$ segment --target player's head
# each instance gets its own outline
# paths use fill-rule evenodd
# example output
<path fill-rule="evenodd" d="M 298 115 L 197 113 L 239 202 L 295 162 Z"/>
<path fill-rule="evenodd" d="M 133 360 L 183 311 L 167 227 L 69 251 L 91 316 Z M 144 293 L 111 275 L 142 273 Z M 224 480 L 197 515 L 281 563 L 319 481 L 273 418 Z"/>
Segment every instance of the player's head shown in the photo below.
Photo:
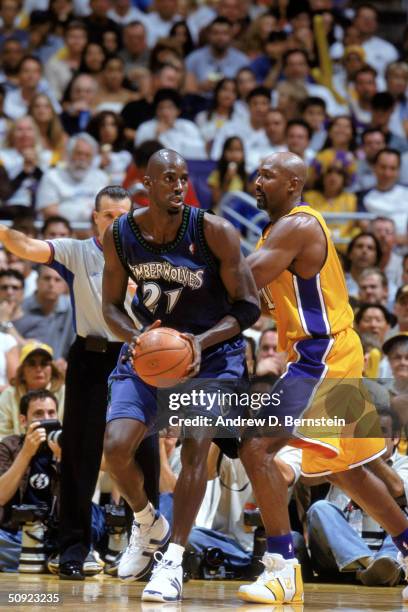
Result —
<path fill-rule="evenodd" d="M 290 207 L 300 200 L 301 195 L 306 178 L 306 166 L 302 160 L 298 155 L 287 152 L 271 154 L 262 161 L 258 172 L 258 176 L 255 183 L 256 187 L 256 196 L 258 208 L 265 210 L 273 217 L 280 213 L 285 214 Z"/>
<path fill-rule="evenodd" d="M 160 210 L 170 215 L 176 215 L 181 211 L 188 188 L 188 172 L 185 160 L 175 151 L 168 149 L 161 149 L 151 156 L 148 163 L 144 180 L 144 185 L 148 193 L 151 204 Z"/>
<path fill-rule="evenodd" d="M 98 237 L 102 241 L 105 232 L 115 218 L 130 211 L 131 205 L 131 197 L 128 191 L 120 186 L 112 185 L 104 188 L 98 192 L 95 201 L 95 209 L 93 212 L 93 220 L 96 227 Z"/>

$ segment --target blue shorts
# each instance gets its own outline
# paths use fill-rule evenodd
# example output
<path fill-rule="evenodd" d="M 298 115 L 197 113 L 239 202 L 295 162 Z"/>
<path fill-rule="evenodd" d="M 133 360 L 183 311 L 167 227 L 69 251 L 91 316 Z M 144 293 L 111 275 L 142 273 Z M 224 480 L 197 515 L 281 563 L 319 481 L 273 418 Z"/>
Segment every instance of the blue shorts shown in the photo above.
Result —
<path fill-rule="evenodd" d="M 156 420 L 158 409 L 158 393 L 169 393 L 168 389 L 160 390 L 147 384 L 135 373 L 130 363 L 122 363 L 121 358 L 127 351 L 128 345 L 124 344 L 120 353 L 117 366 L 109 378 L 109 392 L 107 418 L 108 423 L 116 419 L 132 419 L 140 421 L 150 428 Z M 212 381 L 247 380 L 247 373 L 245 357 L 245 340 L 240 337 L 234 340 L 218 345 L 203 352 L 200 371 L 192 383 L 197 387 L 198 379 L 207 379 L 211 379 L 211 385 L 216 384 Z M 215 403 L 211 410 L 205 409 L 205 415 L 216 414 L 218 407 Z"/>

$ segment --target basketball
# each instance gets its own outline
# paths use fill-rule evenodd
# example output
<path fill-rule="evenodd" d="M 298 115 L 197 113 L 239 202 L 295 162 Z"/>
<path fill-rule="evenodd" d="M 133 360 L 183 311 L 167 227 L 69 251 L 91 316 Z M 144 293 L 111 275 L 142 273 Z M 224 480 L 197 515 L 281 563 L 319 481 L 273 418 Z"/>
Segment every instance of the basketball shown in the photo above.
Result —
<path fill-rule="evenodd" d="M 188 366 L 191 365 L 193 358 L 193 352 L 190 343 L 182 337 L 180 333 L 173 329 L 163 327 L 150 330 L 144 333 L 140 336 L 140 341 L 136 346 L 133 357 L 133 368 L 142 380 L 148 384 L 159 388 L 163 388 L 172 386 L 176 384 L 185 377 Z"/>

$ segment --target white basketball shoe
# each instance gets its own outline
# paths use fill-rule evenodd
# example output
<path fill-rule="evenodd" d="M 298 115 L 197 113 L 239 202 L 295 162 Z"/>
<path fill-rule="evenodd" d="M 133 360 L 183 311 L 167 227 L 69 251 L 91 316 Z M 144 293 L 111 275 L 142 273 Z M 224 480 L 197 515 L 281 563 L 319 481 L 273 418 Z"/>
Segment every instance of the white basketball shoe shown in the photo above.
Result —
<path fill-rule="evenodd" d="M 181 601 L 182 597 L 183 577 L 183 571 L 182 564 L 176 563 L 158 551 L 154 556 L 155 564 L 152 571 L 152 575 L 150 580 L 145 587 L 142 594 L 142 601 L 169 602 L 174 602 Z"/>
<path fill-rule="evenodd" d="M 132 530 L 128 545 L 121 558 L 118 569 L 118 577 L 123 580 L 132 581 L 137 580 L 147 574 L 153 563 L 153 554 L 168 543 L 171 533 L 170 527 L 164 516 L 156 511 L 155 520 L 151 526 L 141 525 L 133 520 Z"/>
<path fill-rule="evenodd" d="M 297 559 L 284 559 L 282 555 L 265 552 L 262 561 L 265 567 L 263 572 L 254 583 L 248 585 L 244 585 L 239 588 L 238 595 L 242 600 L 251 602 L 272 604 L 297 603 L 303 603 L 304 598 L 302 577 L 301 572 L 301 567 Z"/>

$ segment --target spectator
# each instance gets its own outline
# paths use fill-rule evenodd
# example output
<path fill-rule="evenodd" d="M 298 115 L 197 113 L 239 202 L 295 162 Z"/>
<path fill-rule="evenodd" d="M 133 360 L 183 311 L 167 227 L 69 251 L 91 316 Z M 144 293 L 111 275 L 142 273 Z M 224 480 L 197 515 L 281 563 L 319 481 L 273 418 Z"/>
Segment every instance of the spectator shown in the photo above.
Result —
<path fill-rule="evenodd" d="M 24 283 L 24 299 L 28 298 L 35 292 L 37 283 L 38 273 L 33 267 L 32 263 L 19 258 L 10 252 L 8 252 L 8 268 L 16 271 L 23 275 Z M 34 225 L 33 226 L 34 221 L 32 217 L 22 217 L 20 220 L 17 216 L 13 222 L 12 229 L 24 232 L 27 237 L 35 237 L 36 235 Z M 31 225 L 32 227 L 34 231 L 31 231 Z"/>
<path fill-rule="evenodd" d="M 408 393 L 408 332 L 400 332 L 387 339 L 383 345 L 383 352 L 388 358 L 392 375 L 386 382 L 386 384 L 391 396 L 394 397 Z"/>
<path fill-rule="evenodd" d="M 91 11 L 83 20 L 87 29 L 90 41 L 102 44 L 104 32 L 115 30 L 120 32 L 120 28 L 112 19 L 108 17 L 108 13 L 110 6 L 109 0 L 90 0 L 89 4 Z"/>
<path fill-rule="evenodd" d="M 286 134 L 286 119 L 284 113 L 278 109 L 269 108 L 266 115 L 264 123 L 264 128 L 266 139 L 262 141 L 262 145 L 258 142 L 256 147 L 247 148 L 246 153 L 246 161 L 248 170 L 251 174 L 256 171 L 261 160 L 273 152 L 287 151 Z"/>
<path fill-rule="evenodd" d="M 227 121 L 236 119 L 236 115 L 234 112 L 234 106 L 237 99 L 237 88 L 234 79 L 222 79 L 215 86 L 213 99 L 209 110 L 200 112 L 195 118 L 195 122 L 198 126 L 202 136 L 208 148 L 214 139 L 217 132 Z"/>
<path fill-rule="evenodd" d="M 373 97 L 377 92 L 377 86 L 376 82 L 377 72 L 372 66 L 365 66 L 357 71 L 354 79 L 355 95 L 351 97 L 350 104 L 350 112 L 354 122 L 361 129 L 365 129 L 370 126 L 372 114 L 371 113 L 372 110 L 371 103 Z"/>
<path fill-rule="evenodd" d="M 217 135 L 212 146 L 211 155 L 212 159 L 218 160 L 221 154 L 223 144 L 227 137 L 234 136 L 239 133 L 244 144 L 245 156 L 248 163 L 248 158 L 249 152 L 254 157 L 257 152 L 264 151 L 268 144 L 268 140 L 265 131 L 265 123 L 267 114 L 270 107 L 270 91 L 263 87 L 257 87 L 249 93 L 247 100 L 249 111 L 249 117 L 246 121 L 242 118 L 226 122 Z M 247 167 L 248 172 L 252 172 L 255 168 Z"/>
<path fill-rule="evenodd" d="M 29 37 L 27 48 L 31 54 L 39 59 L 43 65 L 63 46 L 63 40 L 52 32 L 52 18 L 51 13 L 47 10 L 33 10 L 30 15 L 29 20 L 29 25 L 28 29 Z"/>
<path fill-rule="evenodd" d="M 257 82 L 271 89 L 276 86 L 277 81 L 280 76 L 282 68 L 282 58 L 288 47 L 287 40 L 287 34 L 282 31 L 271 31 L 263 44 L 263 54 L 260 55 L 251 62 L 250 66 L 256 76 Z"/>
<path fill-rule="evenodd" d="M 388 65 L 385 73 L 386 81 L 386 90 L 394 97 L 395 105 L 389 124 L 389 128 L 392 133 L 402 138 L 408 138 L 408 101 L 406 95 L 408 87 L 408 64 L 405 62 L 395 62 Z"/>
<path fill-rule="evenodd" d="M 68 296 L 64 295 L 66 285 L 57 272 L 46 266 L 40 266 L 37 284 L 37 289 L 34 295 L 24 300 L 22 307 L 23 313 L 22 317 L 14 320 L 14 325 L 21 336 L 27 339 L 34 339 L 52 347 L 54 358 L 61 362 L 66 360 L 68 352 L 73 340 L 72 310 Z"/>
<path fill-rule="evenodd" d="M 341 166 L 347 174 L 349 185 L 354 180 L 357 164 L 354 152 L 356 148 L 356 132 L 351 118 L 347 116 L 338 116 L 329 123 L 328 130 L 328 136 L 322 150 L 316 155 L 315 159 L 312 163 L 312 172 L 310 172 L 310 179 L 311 185 L 329 167 L 336 165 Z"/>
<path fill-rule="evenodd" d="M 44 240 L 51 240 L 57 238 L 68 238 L 72 237 L 72 229 L 70 224 L 68 220 L 63 217 L 59 216 L 51 216 L 46 219 L 43 225 L 41 232 L 42 236 Z"/>
<path fill-rule="evenodd" d="M 28 392 L 46 389 L 54 393 L 58 400 L 58 418 L 62 419 L 64 394 L 65 390 L 63 376 L 56 366 L 52 359 L 53 355 L 51 347 L 31 340 L 22 348 L 19 363 L 14 381 L 0 394 L 0 439 L 13 434 L 20 434 L 24 433 L 24 427 L 19 418 L 19 406 L 21 398 Z"/>
<path fill-rule="evenodd" d="M 143 22 L 146 16 L 143 12 L 132 3 L 131 0 L 116 0 L 111 9 L 107 13 L 108 17 L 120 26 L 124 26 L 124 32 L 127 25 L 131 24 L 137 21 Z"/>
<path fill-rule="evenodd" d="M 170 89 L 179 90 L 180 84 L 180 73 L 176 67 L 169 65 L 164 65 L 153 72 L 149 81 L 148 91 L 141 97 L 137 100 L 126 104 L 121 113 L 123 119 L 125 124 L 125 136 L 127 140 L 133 142 L 138 128 L 141 124 L 154 118 L 154 110 L 152 102 L 156 93 L 161 89 Z"/>
<path fill-rule="evenodd" d="M 242 48 L 245 54 L 252 59 L 255 59 L 261 57 L 269 38 L 270 34 L 278 31 L 278 22 L 277 17 L 271 10 L 255 17 L 249 27 L 242 42 Z"/>
<path fill-rule="evenodd" d="M 408 332 L 408 285 L 402 285 L 397 291 L 395 299 L 394 312 L 396 316 L 397 320 L 397 327 L 392 331 L 397 332 Z"/>
<path fill-rule="evenodd" d="M 392 219 L 385 217 L 378 217 L 371 221 L 369 228 L 372 233 L 376 236 L 381 246 L 382 254 L 380 265 L 381 270 L 386 274 L 390 287 L 390 296 L 393 300 L 397 288 L 403 283 L 402 277 L 403 263 L 402 257 L 394 251 L 397 244 L 397 237 L 395 224 Z"/>
<path fill-rule="evenodd" d="M 388 299 L 389 294 L 388 287 L 388 280 L 384 273 L 378 268 L 365 268 L 361 273 L 358 280 L 359 292 L 358 298 L 361 303 L 370 304 L 381 304 L 387 308 L 389 308 Z"/>
<path fill-rule="evenodd" d="M 132 21 L 123 28 L 123 49 L 118 53 L 125 63 L 125 73 L 128 80 L 133 83 L 137 81 L 139 68 L 148 68 L 150 55 L 146 40 L 146 29 L 144 24 L 140 21 Z"/>
<path fill-rule="evenodd" d="M 177 21 L 172 27 L 168 36 L 176 41 L 177 41 L 182 52 L 183 58 L 193 52 L 195 47 L 188 25 L 186 21 Z"/>
<path fill-rule="evenodd" d="M 22 305 L 24 298 L 24 277 L 19 271 L 8 268 L 0 270 L 0 323 L 3 333 L 6 333 L 14 339 L 18 345 L 22 345 L 26 342 L 20 335 L 12 323 L 23 315 Z"/>
<path fill-rule="evenodd" d="M 0 7 L 0 21 L 1 25 L 0 30 L 0 45 L 2 45 L 11 38 L 18 40 L 21 44 L 26 45 L 28 41 L 28 35 L 27 31 L 16 26 L 16 19 L 20 11 L 21 3 L 17 0 L 3 0 Z"/>
<path fill-rule="evenodd" d="M 365 64 L 365 50 L 359 45 L 352 45 L 345 47 L 341 62 L 333 76 L 333 86 L 337 93 L 345 100 L 349 102 L 353 99 L 355 92 L 354 82 L 357 72 L 363 68 Z"/>
<path fill-rule="evenodd" d="M 245 157 L 243 143 L 239 137 L 233 136 L 226 139 L 224 143 L 221 157 L 217 165 L 217 169 L 212 172 L 208 179 L 208 183 L 211 188 L 213 208 L 218 212 L 218 206 L 221 199 L 225 193 L 236 191 L 247 191 L 247 183 L 248 179 L 245 168 Z"/>
<path fill-rule="evenodd" d="M 385 136 L 387 147 L 396 149 L 401 153 L 407 152 L 408 148 L 406 136 L 399 136 L 391 132 L 389 126 L 390 120 L 395 107 L 395 101 L 393 96 L 388 92 L 382 92 L 374 95 L 371 101 L 372 116 L 371 121 L 372 126 L 381 130 Z"/>
<path fill-rule="evenodd" d="M 188 71 L 193 73 L 198 82 L 199 89 L 204 95 L 208 95 L 212 92 L 217 81 L 223 78 L 234 78 L 238 71 L 249 63 L 248 57 L 232 47 L 233 36 L 231 23 L 226 19 L 218 16 L 211 24 L 208 37 L 209 44 L 195 51 L 186 58 L 186 67 Z"/>
<path fill-rule="evenodd" d="M 237 84 L 238 98 L 236 105 L 236 109 L 239 114 L 247 119 L 249 115 L 247 100 L 248 96 L 257 85 L 255 76 L 252 70 L 248 67 L 244 67 L 239 70 L 236 75 L 235 79 Z"/>
<path fill-rule="evenodd" d="M 61 458 L 61 452 L 57 443 L 47 442 L 47 434 L 45 428 L 40 426 L 39 421 L 48 420 L 57 418 L 58 400 L 49 390 L 33 391 L 22 398 L 19 409 L 18 418 L 26 435 L 10 434 L 0 442 L 0 482 L 1 486 L 0 503 L 0 546 L 1 550 L 0 563 L 0 571 L 17 571 L 19 562 L 22 535 L 21 530 L 17 531 L 11 522 L 11 510 L 13 505 L 46 503 L 49 513 L 53 512 L 54 502 L 57 492 L 57 471 L 56 464 Z"/>
<path fill-rule="evenodd" d="M 376 68 L 379 74 L 383 75 L 385 71 L 386 66 L 398 59 L 398 53 L 395 47 L 387 41 L 375 35 L 378 28 L 378 14 L 377 10 L 373 5 L 367 4 L 363 4 L 357 7 L 353 24 L 357 29 L 361 38 L 361 44 L 365 51 L 367 63 Z"/>
<path fill-rule="evenodd" d="M 315 97 L 308 97 L 303 102 L 301 108 L 302 118 L 309 126 L 312 131 L 312 137 L 310 143 L 310 148 L 315 151 L 322 149 L 327 137 L 327 133 L 325 124 L 326 118 L 326 104 L 321 98 Z"/>
<path fill-rule="evenodd" d="M 96 78 L 100 75 L 104 63 L 108 54 L 102 45 L 96 42 L 92 42 L 87 44 L 82 53 L 81 62 L 78 73 L 80 74 L 84 73 Z"/>
<path fill-rule="evenodd" d="M 48 61 L 45 67 L 45 75 L 58 100 L 61 99 L 67 86 L 75 74 L 79 69 L 81 62 L 82 54 L 87 44 L 88 34 L 87 30 L 83 23 L 78 21 L 73 21 L 68 24 L 65 31 L 64 38 L 65 46 Z"/>
<path fill-rule="evenodd" d="M 391 328 L 395 321 L 395 317 L 383 306 L 380 304 L 363 304 L 356 313 L 355 320 L 356 328 L 359 334 L 370 333 L 377 337 L 381 344 L 383 344 L 386 336 Z"/>
<path fill-rule="evenodd" d="M 21 60 L 18 71 L 18 88 L 8 92 L 5 99 L 4 106 L 5 113 L 12 119 L 17 119 L 22 117 L 27 114 L 28 108 L 33 98 L 36 93 L 46 93 L 49 97 L 56 112 L 61 112 L 61 108 L 53 93 L 46 82 L 42 81 L 42 64 L 35 56 L 26 56 Z"/>
<path fill-rule="evenodd" d="M 355 194 L 346 191 L 347 182 L 349 178 L 343 167 L 336 165 L 328 167 L 316 183 L 314 190 L 306 191 L 304 196 L 306 201 L 314 208 L 324 214 L 325 212 L 354 213 L 357 211 L 357 199 Z M 346 239 L 350 240 L 356 232 L 356 228 L 353 221 L 336 221 L 328 220 L 327 222 L 334 239 Z"/>
<path fill-rule="evenodd" d="M 302 83 L 295 84 L 294 82 L 282 81 L 277 86 L 273 98 L 276 103 L 276 108 L 283 113 L 287 121 L 295 119 L 300 116 L 302 104 L 308 95 L 307 89 L 305 87 Z"/>
<path fill-rule="evenodd" d="M 97 83 L 94 78 L 86 74 L 79 74 L 70 83 L 64 97 L 64 110 L 61 115 L 61 119 L 65 132 L 71 136 L 83 131 L 87 128 L 96 103 Z"/>
<path fill-rule="evenodd" d="M 103 67 L 99 80 L 99 87 L 96 95 L 95 102 L 97 111 L 108 110 L 118 113 L 120 113 L 125 105 L 136 98 L 136 94 L 128 89 L 124 87 L 125 73 L 125 66 L 122 58 L 118 56 L 108 56 L 105 61 Z"/>
<path fill-rule="evenodd" d="M 348 245 L 346 254 L 345 267 L 345 278 L 349 295 L 357 298 L 359 290 L 358 285 L 358 280 L 362 272 L 365 268 L 378 267 L 380 263 L 382 255 L 380 244 L 375 236 L 368 232 L 362 232 L 352 239 Z"/>
<path fill-rule="evenodd" d="M 408 219 L 408 210 L 406 204 L 408 197 L 408 187 L 403 186 L 398 184 L 401 158 L 400 153 L 393 149 L 385 148 L 378 152 L 374 160 L 374 170 L 376 177 L 376 186 L 365 193 L 361 193 L 360 205 L 361 209 L 380 216 L 384 216 L 392 219 L 398 231 L 397 240 L 398 244 L 405 244 Z"/>
<path fill-rule="evenodd" d="M 17 38 L 11 38 L 4 42 L 1 48 L 1 65 L 0 82 L 5 88 L 6 92 L 18 88 L 19 82 L 19 68 L 24 55 L 24 49 L 22 44 Z"/>
<path fill-rule="evenodd" d="M 108 183 L 108 176 L 102 171 L 92 167 L 92 161 L 98 150 L 97 144 L 91 136 L 83 132 L 70 138 L 67 147 L 67 166 L 60 165 L 47 171 L 44 175 L 40 183 L 37 195 L 37 209 L 44 218 L 54 215 L 62 215 L 70 221 L 89 221 L 93 210 L 95 193 Z"/>
<path fill-rule="evenodd" d="M 398 550 L 389 535 L 340 489 L 332 485 L 325 499 L 315 502 L 308 511 L 307 517 L 311 554 L 320 575 L 338 579 L 338 572 L 353 572 L 356 578 L 366 586 L 395 586 L 401 579 L 401 569 L 397 559 Z M 408 457 L 399 454 L 397 448 L 400 438 L 400 423 L 388 407 L 379 409 L 382 429 L 387 443 L 387 452 L 370 463 L 370 470 L 385 483 L 395 499 L 404 498 L 408 489 Z"/>
<path fill-rule="evenodd" d="M 154 6 L 156 10 L 147 14 L 144 19 L 147 32 L 148 44 L 149 48 L 153 48 L 159 38 L 168 37 L 171 28 L 176 22 L 181 20 L 183 18 L 177 13 L 178 5 L 177 0 L 155 0 Z"/>
<path fill-rule="evenodd" d="M 135 141 L 135 147 L 147 140 L 152 140 L 156 139 L 160 141 L 164 147 L 178 151 L 181 150 L 187 159 L 204 159 L 207 157 L 205 149 L 205 145 L 197 126 L 191 121 L 179 118 L 181 107 L 181 98 L 177 91 L 170 89 L 162 89 L 157 92 L 154 99 L 155 118 L 140 125 L 137 131 Z"/>
<path fill-rule="evenodd" d="M 58 115 L 54 109 L 49 98 L 44 94 L 36 94 L 31 101 L 29 108 L 29 114 L 34 120 L 39 132 L 43 151 L 48 151 L 51 157 L 48 165 L 54 165 L 63 159 L 65 155 L 65 148 L 67 140 L 67 136 L 64 131 Z"/>
<path fill-rule="evenodd" d="M 314 158 L 315 152 L 309 147 L 312 132 L 307 123 L 301 119 L 295 119 L 287 122 L 286 134 L 287 150 L 297 155 L 309 166 Z"/>
<path fill-rule="evenodd" d="M 406 254 L 403 256 L 402 267 L 402 284 L 408 284 L 408 254 Z"/>
<path fill-rule="evenodd" d="M 282 63 L 283 65 L 283 76 L 288 82 L 298 86 L 303 85 L 306 89 L 309 96 L 315 96 L 323 99 L 326 105 L 327 111 L 330 116 L 334 116 L 340 114 L 343 110 L 337 103 L 332 93 L 325 87 L 311 82 L 311 77 L 309 60 L 308 55 L 303 49 L 291 49 L 283 55 Z"/>
<path fill-rule="evenodd" d="M 278 345 L 278 335 L 276 329 L 265 329 L 260 335 L 256 357 L 256 363 L 255 372 L 258 377 L 272 375 L 278 377 L 284 372 L 286 363 L 285 354 L 277 351 Z"/>
<path fill-rule="evenodd" d="M 376 178 L 374 170 L 374 161 L 378 152 L 386 147 L 385 135 L 379 128 L 367 128 L 362 133 L 361 138 L 362 146 L 359 152 L 360 156 L 357 162 L 357 167 L 355 179 L 353 185 L 353 191 L 357 192 L 367 190 L 376 186 Z"/>
<path fill-rule="evenodd" d="M 94 166 L 101 169 L 108 174 L 110 183 L 118 185 L 122 184 L 128 167 L 132 160 L 131 154 L 125 148 L 123 120 L 119 115 L 111 111 L 107 110 L 99 113 L 92 118 L 88 126 L 88 131 L 98 143 L 100 148 L 98 154 L 93 161 Z"/>

